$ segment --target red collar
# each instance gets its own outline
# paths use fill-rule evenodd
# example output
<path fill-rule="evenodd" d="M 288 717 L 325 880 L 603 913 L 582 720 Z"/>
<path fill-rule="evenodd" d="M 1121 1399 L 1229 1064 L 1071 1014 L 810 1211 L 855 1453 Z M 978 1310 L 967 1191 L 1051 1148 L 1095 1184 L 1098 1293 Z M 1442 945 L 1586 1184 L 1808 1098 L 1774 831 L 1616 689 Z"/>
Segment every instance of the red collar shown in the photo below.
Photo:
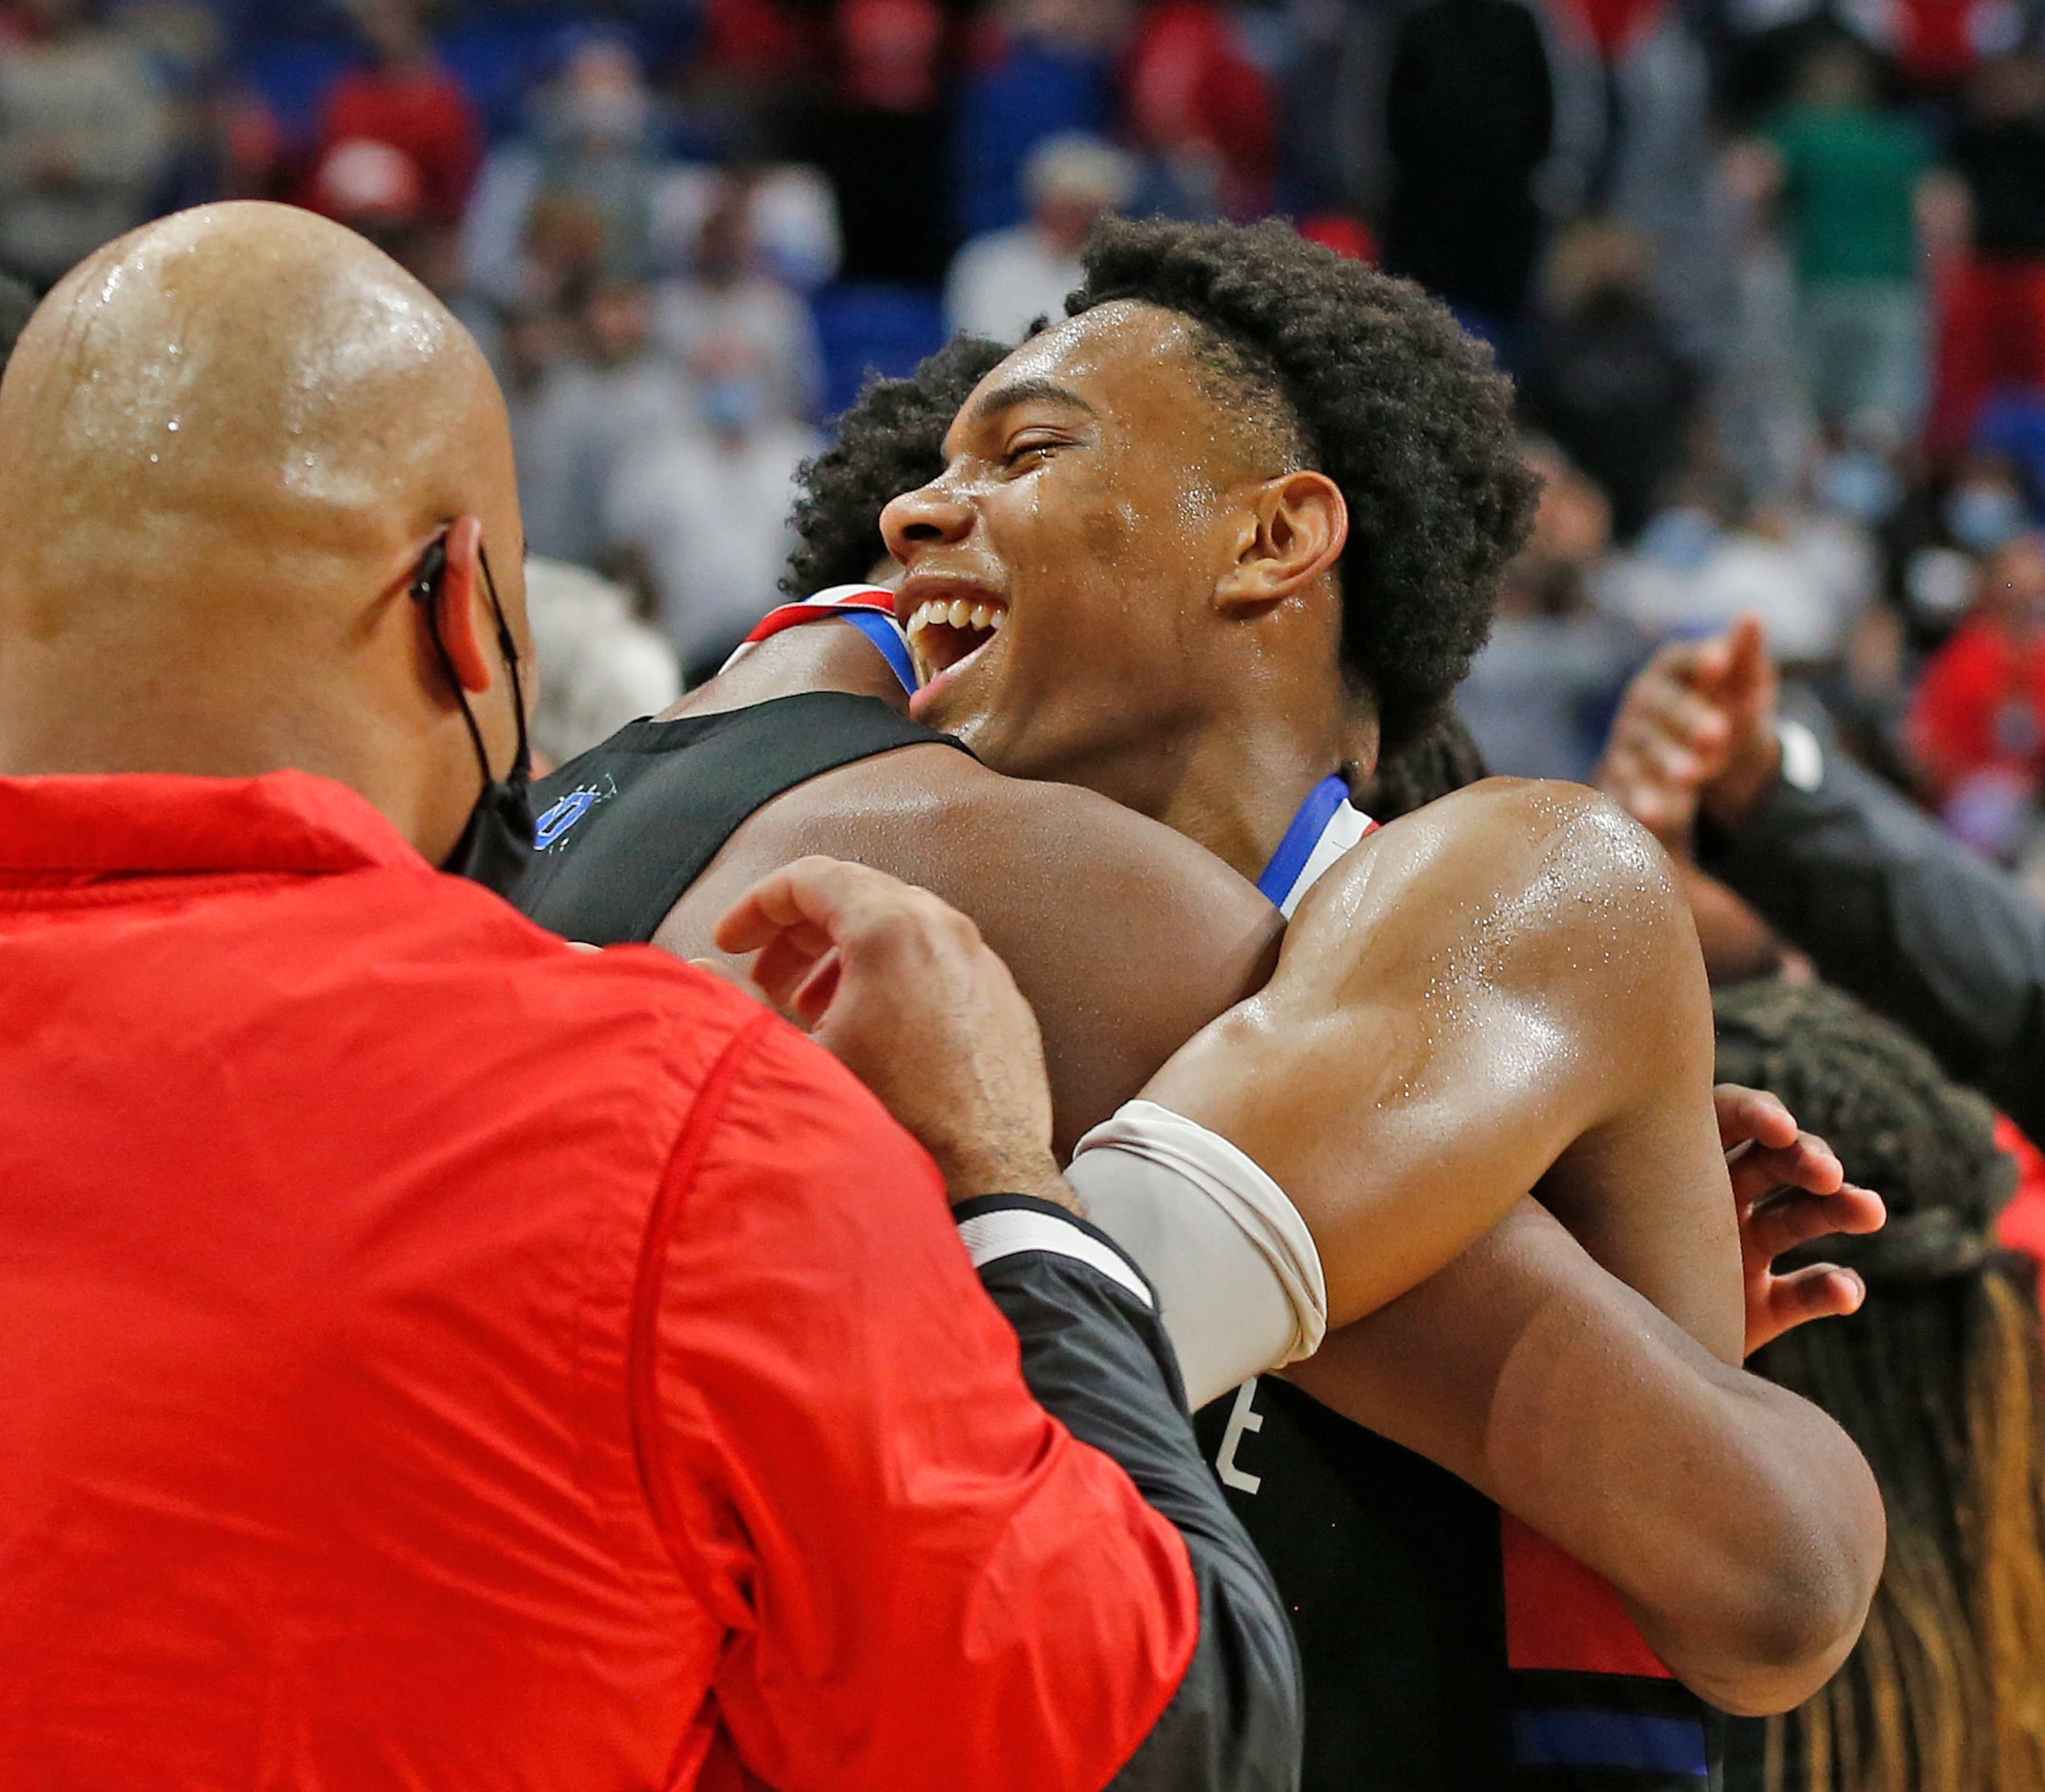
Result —
<path fill-rule="evenodd" d="M 383 815 L 354 791 L 335 781 L 290 769 L 256 778 L 223 779 L 153 774 L 0 778 L 0 883 L 40 879 L 52 873 L 194 874 L 259 871 L 319 875 L 372 867 L 428 869 L 424 860 Z"/>

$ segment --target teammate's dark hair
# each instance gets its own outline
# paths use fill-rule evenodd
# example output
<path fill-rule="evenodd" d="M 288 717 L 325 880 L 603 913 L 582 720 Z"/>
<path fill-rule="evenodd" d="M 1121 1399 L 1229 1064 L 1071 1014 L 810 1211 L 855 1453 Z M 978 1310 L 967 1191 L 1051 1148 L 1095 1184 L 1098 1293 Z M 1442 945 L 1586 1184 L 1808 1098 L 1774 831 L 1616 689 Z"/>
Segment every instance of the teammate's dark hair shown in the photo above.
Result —
<path fill-rule="evenodd" d="M 908 379 L 870 379 L 841 423 L 835 444 L 801 467 L 793 516 L 798 541 L 780 587 L 798 599 L 831 586 L 866 581 L 888 552 L 878 528 L 881 511 L 896 496 L 922 487 L 944 472 L 942 440 L 952 419 L 980 379 L 1011 351 L 987 339 L 960 335 L 926 360 Z"/>
<path fill-rule="evenodd" d="M 1759 982 L 1717 992 L 1719 1076 L 1777 1093 L 1806 1127 L 1832 1142 L 1851 1180 L 1878 1189 L 1889 1202 L 1890 1223 L 1874 1238 L 1826 1240 L 1819 1254 L 1857 1267 L 1869 1286 L 1861 1315 L 1803 1326 L 1760 1353 L 1752 1366 L 1826 1408 L 1853 1437 L 1872 1466 L 1889 1515 L 1889 1553 L 1866 1631 L 1842 1673 L 1805 1706 L 1769 1725 L 1764 1776 L 1769 1792 L 2038 1792 L 2045 1784 L 2045 1486 L 2039 1443 L 2041 1352 L 2033 1276 L 1996 1249 L 1993 1223 L 2014 1181 L 2014 1164 L 1995 1145 L 1993 1114 L 1985 1100 L 1949 1082 L 1918 1043 L 1830 989 Z"/>
<path fill-rule="evenodd" d="M 1359 791 L 1357 801 L 1366 813 L 1382 823 L 1389 822 L 1489 776 L 1482 751 L 1461 715 L 1452 705 L 1441 713 L 1423 735 L 1398 752 L 1383 758 Z"/>
<path fill-rule="evenodd" d="M 1426 731 L 1488 635 L 1497 578 L 1529 532 L 1539 485 L 1519 455 L 1509 384 L 1486 349 L 1419 287 L 1308 242 L 1277 219 L 1244 226 L 1103 219 L 1085 250 L 1086 283 L 1067 301 L 1074 315 L 1118 299 L 1157 303 L 1203 325 L 1202 358 L 1222 387 L 1287 450 L 1335 480 L 1348 503 L 1350 534 L 1342 563 L 1345 663 L 1375 701 L 1385 753 L 1394 753 Z"/>
<path fill-rule="evenodd" d="M 0 274 L 0 373 L 4 370 L 19 337 L 35 308 L 36 302 L 33 293 L 26 284 Z"/>

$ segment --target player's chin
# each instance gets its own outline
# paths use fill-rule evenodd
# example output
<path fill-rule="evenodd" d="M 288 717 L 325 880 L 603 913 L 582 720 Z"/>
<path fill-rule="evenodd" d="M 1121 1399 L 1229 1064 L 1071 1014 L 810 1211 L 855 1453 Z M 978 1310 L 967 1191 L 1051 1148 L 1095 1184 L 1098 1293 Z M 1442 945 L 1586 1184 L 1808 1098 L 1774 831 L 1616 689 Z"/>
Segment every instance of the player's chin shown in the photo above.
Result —
<path fill-rule="evenodd" d="M 963 735 L 968 729 L 990 719 L 997 710 L 1002 678 L 1002 644 L 997 636 L 960 661 L 929 674 L 925 684 L 910 698 L 910 715 L 918 721 L 944 732 Z"/>
<path fill-rule="evenodd" d="M 910 712 L 912 719 L 936 731 L 951 735 L 970 743 L 973 736 L 986 736 L 994 721 L 993 713 L 985 703 L 973 700 L 973 695 L 948 685 L 942 688 L 925 687 L 910 698 Z"/>

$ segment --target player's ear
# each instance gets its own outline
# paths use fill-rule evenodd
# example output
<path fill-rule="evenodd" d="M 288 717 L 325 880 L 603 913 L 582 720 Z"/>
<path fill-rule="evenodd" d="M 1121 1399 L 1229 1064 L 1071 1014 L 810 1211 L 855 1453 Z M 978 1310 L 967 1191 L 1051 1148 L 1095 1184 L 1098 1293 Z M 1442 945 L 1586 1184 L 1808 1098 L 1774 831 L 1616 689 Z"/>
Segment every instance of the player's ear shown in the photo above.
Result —
<path fill-rule="evenodd" d="M 1236 561 L 1217 588 L 1217 601 L 1226 614 L 1266 610 L 1304 593 L 1335 571 L 1346 542 L 1348 524 L 1346 501 L 1339 487 L 1323 472 L 1304 469 L 1283 474 L 1257 487 L 1243 514 Z"/>
<path fill-rule="evenodd" d="M 480 567 L 482 527 L 478 518 L 466 514 L 449 525 L 445 540 L 445 561 L 433 598 L 436 621 L 449 659 L 464 689 L 477 694 L 490 689 L 497 675 L 493 650 L 485 644 L 494 641 L 495 625 Z"/>

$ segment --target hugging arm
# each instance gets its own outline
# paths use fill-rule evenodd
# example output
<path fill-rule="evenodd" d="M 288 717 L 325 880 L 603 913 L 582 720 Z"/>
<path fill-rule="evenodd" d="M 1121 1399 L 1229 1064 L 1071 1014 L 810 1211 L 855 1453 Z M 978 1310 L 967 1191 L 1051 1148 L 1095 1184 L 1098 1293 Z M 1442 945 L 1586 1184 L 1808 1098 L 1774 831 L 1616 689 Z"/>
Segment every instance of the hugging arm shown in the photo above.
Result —
<path fill-rule="evenodd" d="M 1735 1222 L 1754 1199 L 1757 1160 L 1832 1191 L 1784 1114 L 1758 1128 L 1739 1098 L 1714 1105 L 1710 1011 L 1693 931 L 1658 850 L 1587 794 L 1495 781 L 1432 805 L 1365 843 L 1301 906 L 1271 988 L 1206 1031 L 1158 1077 L 1150 1094 L 1233 1138 L 1277 1177 L 1313 1224 L 1325 1266 L 1330 1323 L 1356 1319 L 1288 1373 L 1325 1405 L 1449 1468 L 1616 1585 L 1652 1646 L 1696 1692 L 1736 1712 L 1785 1709 L 1824 1681 L 1853 1642 L 1881 1566 L 1883 1523 L 1869 1473 L 1847 1437 L 1813 1407 L 1738 1370 L 1753 1321 L 1773 1326 L 1852 1302 L 1826 1280 L 1776 1281 L 1741 1249 L 1792 1214 L 1870 1222 L 1860 1192 L 1805 1198 L 1759 1227 Z M 1741 1161 L 1739 1203 L 1722 1154 L 1721 1119 L 1755 1143 Z M 1523 1194 L 1535 1185 L 1571 1215 L 1568 1228 Z"/>
<path fill-rule="evenodd" d="M 1730 1192 L 1713 1114 L 1711 1009 L 1694 932 L 1660 849 L 1609 802 L 1575 788 L 1496 780 L 1456 794 L 1397 822 L 1352 851 L 1298 909 L 1270 986 L 1206 1030 L 1164 1068 L 1146 1094 L 1235 1142 L 1285 1189 L 1312 1227 L 1325 1266 L 1330 1325 L 1361 1316 L 1442 1268 L 1536 1186 L 1594 1257 L 1728 1363 L 1741 1360 L 1743 1329 L 1740 1256 Z"/>
<path fill-rule="evenodd" d="M 805 858 L 757 885 L 718 929 L 727 949 L 754 952 L 754 979 L 865 1082 L 930 1153 L 924 1160 L 850 1079 L 762 1015 L 751 1067 L 714 1099 L 739 1148 L 705 1147 L 690 1212 L 708 1257 L 673 1272 L 673 1459 L 696 1471 L 663 1483 L 677 1500 L 694 1484 L 720 1544 L 698 1565 L 741 1615 L 718 1686 L 724 1718 L 761 1773 L 780 1785 L 938 1787 L 958 1782 L 1148 1792 L 1278 1792 L 1296 1783 L 1302 1707 L 1293 1637 L 1268 1573 L 1200 1457 L 1152 1291 L 1112 1241 L 1075 1219 L 1050 1151 L 1051 1107 L 1034 1018 L 971 923 L 929 896 L 861 866 Z M 939 1237 L 938 1172 L 960 1224 L 950 1250 Z M 968 1257 L 1013 1337 L 968 1292 Z M 717 1223 L 718 1197 L 747 1217 L 742 1226 Z"/>
<path fill-rule="evenodd" d="M 1528 1199 L 1450 1268 L 1343 1333 L 1287 1374 L 1325 1405 L 1450 1469 L 1614 1584 L 1650 1645 L 1695 1693 L 1741 1715 L 1785 1710 L 1809 1696 L 1837 1669 L 1857 1637 L 1881 1570 L 1885 1531 L 1880 1498 L 1865 1461 L 1833 1421 L 1796 1396 L 1726 1365 L 1596 1264 L 1539 1204 Z"/>

